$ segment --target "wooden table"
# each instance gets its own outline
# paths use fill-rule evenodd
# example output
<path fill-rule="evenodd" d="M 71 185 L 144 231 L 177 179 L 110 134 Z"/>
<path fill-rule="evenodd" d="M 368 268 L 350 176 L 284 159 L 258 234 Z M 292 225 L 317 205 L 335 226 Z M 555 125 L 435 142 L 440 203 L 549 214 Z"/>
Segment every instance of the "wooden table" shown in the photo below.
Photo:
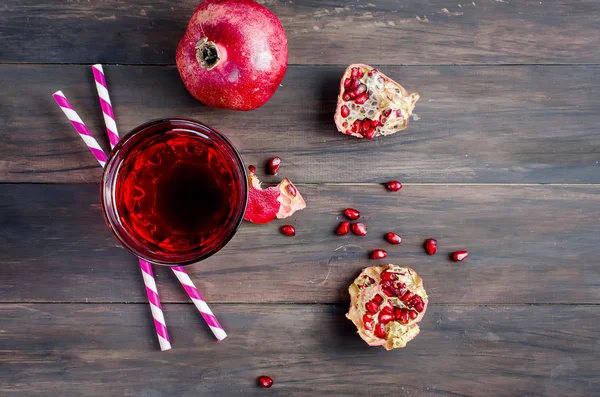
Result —
<path fill-rule="evenodd" d="M 451 396 L 600 395 L 600 133 L 600 5 L 599 1 L 479 0 L 451 3 L 443 0 L 295 1 L 261 0 L 279 16 L 288 34 L 290 52 L 287 76 L 272 100 L 259 110 L 244 113 L 207 108 L 189 97 L 174 67 L 174 51 L 197 1 L 135 0 L 74 1 L 3 0 L 0 15 L 0 123 L 0 223 L 0 396 L 235 396 L 240 395 L 339 396 Z M 291 218 L 299 233 L 294 239 L 279 235 L 280 222 L 259 226 L 246 223 L 222 252 L 188 270 L 230 336 L 218 344 L 172 275 L 164 268 L 155 270 L 174 350 L 159 353 L 136 259 L 120 247 L 103 222 L 99 199 L 100 168 L 50 97 L 62 88 L 104 147 L 108 147 L 89 65 L 104 63 L 121 132 L 153 118 L 176 115 L 203 120 L 227 134 L 240 149 L 247 164 L 262 165 L 270 155 L 283 157 L 282 175 L 289 176 L 304 194 L 309 207 Z M 390 352 L 366 346 L 344 315 L 348 304 L 347 286 L 362 268 L 376 263 L 366 258 L 371 248 L 388 248 L 389 262 L 413 266 L 422 277 L 432 300 L 419 336 L 404 349 Z M 368 62 L 422 96 L 415 110 L 419 117 L 405 132 L 370 142 L 349 138 L 335 131 L 333 116 L 339 80 L 346 64 Z M 367 238 L 337 237 L 333 232 L 345 207 L 361 209 L 371 230 Z M 391 229 L 403 235 L 401 246 L 386 246 L 380 236 Z M 421 244 L 429 236 L 441 242 L 437 256 L 426 256 Z M 380 183 L 399 178 L 406 186 L 397 195 L 386 192 Z M 455 249 L 468 249 L 471 255 L 464 263 L 451 263 L 446 256 Z M 273 376 L 276 385 L 268 392 L 256 387 L 256 377 L 262 374 Z"/>

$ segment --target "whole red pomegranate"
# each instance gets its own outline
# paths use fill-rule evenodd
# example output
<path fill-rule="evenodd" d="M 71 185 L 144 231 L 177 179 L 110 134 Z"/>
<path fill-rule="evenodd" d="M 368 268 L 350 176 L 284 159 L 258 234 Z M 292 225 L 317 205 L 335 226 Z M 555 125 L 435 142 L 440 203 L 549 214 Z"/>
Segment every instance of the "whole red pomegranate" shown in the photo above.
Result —
<path fill-rule="evenodd" d="M 359 335 L 371 346 L 382 346 L 387 350 L 405 347 L 407 343 L 419 334 L 420 329 L 417 323 L 422 319 L 426 311 L 428 303 L 428 298 L 421 279 L 414 270 L 408 267 L 402 267 L 391 265 L 375 266 L 364 269 L 349 288 L 351 299 L 350 309 L 346 316 L 356 325 Z"/>
<path fill-rule="evenodd" d="M 206 0 L 199 5 L 191 17 L 185 33 L 177 48 L 176 57 L 177 68 L 185 86 L 196 99 L 211 107 L 241 110 L 252 110 L 265 104 L 275 92 L 283 78 L 287 67 L 288 48 L 286 35 L 278 18 L 266 8 L 252 0 Z"/>

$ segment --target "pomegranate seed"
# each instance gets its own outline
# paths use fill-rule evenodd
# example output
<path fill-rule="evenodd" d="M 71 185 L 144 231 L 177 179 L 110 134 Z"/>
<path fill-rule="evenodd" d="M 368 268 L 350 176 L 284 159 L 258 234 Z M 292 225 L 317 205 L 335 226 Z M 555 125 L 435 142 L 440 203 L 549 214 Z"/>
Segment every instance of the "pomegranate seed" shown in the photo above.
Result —
<path fill-rule="evenodd" d="M 354 96 L 358 95 L 359 93 L 356 92 L 357 89 L 360 85 L 360 80 L 357 78 L 355 78 L 351 80 L 351 83 L 348 88 L 347 92 Z"/>
<path fill-rule="evenodd" d="M 400 299 L 405 302 L 409 301 L 414 295 L 409 291 L 405 293 Z"/>
<path fill-rule="evenodd" d="M 381 304 L 383 300 L 383 299 L 384 298 L 379 295 L 375 295 L 373 299 L 374 300 L 379 304 Z"/>
<path fill-rule="evenodd" d="M 358 222 L 357 223 L 353 223 L 351 226 L 353 232 L 357 235 L 362 236 L 366 236 L 367 234 L 367 227 L 364 223 Z"/>
<path fill-rule="evenodd" d="M 336 234 L 340 236 L 343 236 L 349 233 L 350 229 L 350 222 L 346 221 L 343 221 L 338 227 L 336 231 Z"/>
<path fill-rule="evenodd" d="M 373 323 L 371 322 L 364 322 L 365 329 L 371 331 L 373 330 Z"/>
<path fill-rule="evenodd" d="M 341 108 L 341 116 L 345 118 L 346 117 L 348 116 L 350 112 L 349 109 L 346 105 L 343 105 Z"/>
<path fill-rule="evenodd" d="M 344 81 L 344 87 L 347 88 L 351 85 L 352 81 L 352 79 L 348 78 L 347 77 Z"/>
<path fill-rule="evenodd" d="M 452 257 L 455 262 L 461 262 L 469 256 L 468 252 L 464 250 L 463 250 L 453 253 Z"/>
<path fill-rule="evenodd" d="M 347 218 L 353 220 L 357 220 L 360 216 L 360 212 L 357 210 L 352 208 L 348 208 L 344 210 L 344 214 Z"/>
<path fill-rule="evenodd" d="M 379 249 L 372 251 L 370 256 L 372 260 L 373 259 L 382 259 L 387 257 L 387 255 L 386 251 Z"/>
<path fill-rule="evenodd" d="M 392 286 L 392 280 L 382 280 L 381 283 L 382 287 L 385 288 L 391 288 Z"/>
<path fill-rule="evenodd" d="M 394 318 L 395 320 L 399 320 L 401 317 L 401 309 L 397 307 L 395 308 L 394 309 Z"/>
<path fill-rule="evenodd" d="M 296 231 L 294 226 L 290 225 L 285 225 L 280 228 L 280 229 L 283 234 L 287 236 L 294 236 L 296 235 Z"/>
<path fill-rule="evenodd" d="M 344 101 L 349 101 L 351 98 L 349 94 L 348 93 L 344 93 L 343 98 Z"/>
<path fill-rule="evenodd" d="M 364 104 L 367 100 L 369 98 L 368 93 L 364 92 L 363 93 L 357 96 L 354 101 L 357 104 Z"/>
<path fill-rule="evenodd" d="M 392 244 L 400 244 L 402 240 L 400 236 L 397 234 L 392 232 L 388 232 L 385 237 L 388 242 Z"/>
<path fill-rule="evenodd" d="M 375 314 L 378 310 L 379 308 L 379 304 L 373 300 L 371 300 L 365 304 L 365 307 L 367 311 L 367 313 L 371 314 Z"/>
<path fill-rule="evenodd" d="M 411 310 L 410 312 L 409 310 L 409 315 L 410 319 L 414 319 L 413 320 L 417 318 L 418 316 L 418 312 L 416 311 Z"/>
<path fill-rule="evenodd" d="M 402 184 L 398 181 L 393 180 L 386 183 L 385 184 L 386 189 L 387 189 L 390 191 L 396 192 L 402 188 Z"/>
<path fill-rule="evenodd" d="M 420 313 L 423 312 L 424 308 L 424 304 L 421 300 L 421 302 L 417 302 L 415 306 L 414 307 L 415 310 Z"/>
<path fill-rule="evenodd" d="M 371 120 L 369 119 L 364 119 L 362 123 L 362 128 L 361 130 L 364 134 L 364 132 L 368 132 L 371 127 Z"/>
<path fill-rule="evenodd" d="M 256 167 L 254 165 L 250 165 L 248 168 L 250 172 L 250 173 L 255 174 L 256 171 Z"/>
<path fill-rule="evenodd" d="M 389 297 L 395 296 L 395 293 L 394 295 L 393 290 L 389 289 L 383 289 L 384 294 Z"/>
<path fill-rule="evenodd" d="M 375 281 L 372 277 L 368 277 L 368 279 L 370 283 L 370 284 L 374 284 L 375 282 Z"/>
<path fill-rule="evenodd" d="M 354 90 L 353 94 L 357 96 L 361 95 L 362 94 L 367 92 L 367 86 L 363 84 L 361 84 Z M 368 99 L 368 95 L 367 93 L 367 97 Z"/>
<path fill-rule="evenodd" d="M 354 78 L 358 77 L 359 72 L 358 68 L 354 67 L 353 67 L 351 71 L 351 77 Z"/>
<path fill-rule="evenodd" d="M 361 78 L 364 76 L 364 72 L 359 68 L 358 69 L 358 77 Z"/>
<path fill-rule="evenodd" d="M 385 271 L 381 273 L 381 278 L 382 280 L 386 280 L 393 281 L 395 277 L 394 278 L 394 274 L 388 271 Z"/>
<path fill-rule="evenodd" d="M 267 173 L 271 175 L 277 175 L 278 172 L 282 161 L 280 157 L 274 157 L 270 159 L 269 160 L 267 164 Z"/>
<path fill-rule="evenodd" d="M 408 323 L 409 319 L 409 315 L 408 310 L 404 309 L 401 310 L 400 322 L 404 324 Z"/>
<path fill-rule="evenodd" d="M 273 384 L 273 379 L 267 376 L 263 376 L 265 375 L 258 377 L 258 382 L 261 387 L 266 388 L 270 388 Z"/>
<path fill-rule="evenodd" d="M 430 238 L 425 241 L 425 248 L 426 250 L 429 255 L 433 255 L 436 253 L 437 247 L 437 240 Z"/>
<path fill-rule="evenodd" d="M 379 323 L 375 326 L 374 335 L 377 337 L 383 339 L 386 337 L 385 325 L 381 323 Z"/>
<path fill-rule="evenodd" d="M 365 323 L 369 323 L 373 321 L 372 317 L 367 314 L 364 314 L 363 317 L 363 322 Z"/>
<path fill-rule="evenodd" d="M 392 314 L 381 312 L 378 317 L 379 322 L 383 324 L 386 324 L 393 320 L 394 318 Z"/>

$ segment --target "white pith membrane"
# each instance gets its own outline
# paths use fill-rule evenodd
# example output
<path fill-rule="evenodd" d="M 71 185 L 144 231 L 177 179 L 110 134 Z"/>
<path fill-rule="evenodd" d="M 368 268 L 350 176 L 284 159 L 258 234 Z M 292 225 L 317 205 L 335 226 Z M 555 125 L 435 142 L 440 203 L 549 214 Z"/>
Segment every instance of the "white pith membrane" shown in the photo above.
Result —
<path fill-rule="evenodd" d="M 353 64 L 347 68 L 341 80 L 335 118 L 336 126 L 340 132 L 360 138 L 372 139 L 372 137 L 390 135 L 407 128 L 409 120 L 416 103 L 420 97 L 418 93 L 409 94 L 402 86 L 377 70 L 367 65 L 359 64 Z M 344 101 L 344 95 L 348 90 L 344 84 L 347 79 L 357 79 L 367 87 L 368 99 L 362 104 L 356 102 L 356 97 Z M 370 119 L 374 125 L 374 131 L 367 133 L 352 129 L 356 120 L 363 120 Z M 352 77 L 354 67 L 362 72 L 362 77 L 358 76 Z M 347 117 L 342 116 L 342 106 L 347 106 L 349 113 Z"/>
<path fill-rule="evenodd" d="M 375 266 L 364 269 L 350 286 L 349 291 L 351 298 L 350 309 L 346 316 L 355 324 L 362 339 L 371 346 L 382 346 L 387 350 L 405 347 L 407 343 L 419 334 L 420 329 L 417 323 L 422 319 L 426 311 L 428 303 L 428 297 L 423 285 L 422 280 L 412 268 L 390 265 Z M 402 320 L 393 315 L 394 319 L 384 324 L 385 336 L 380 338 L 376 333 L 376 329 L 379 325 L 379 318 L 382 312 L 386 313 L 385 307 L 390 305 L 400 310 L 413 311 L 414 319 L 408 316 L 408 321 Z M 375 314 L 370 314 L 367 308 L 368 304 L 372 305 L 378 295 L 381 301 Z M 387 279 L 392 279 L 391 288 L 388 284 L 382 285 L 382 276 L 384 272 L 391 273 L 393 277 L 386 276 Z M 420 312 L 415 309 L 414 296 L 420 296 L 422 303 Z M 402 301 L 398 295 L 402 296 L 407 292 L 413 293 L 413 298 Z M 364 321 L 366 315 L 373 319 L 371 327 Z M 396 289 L 397 293 L 390 297 L 388 291 Z M 388 293 L 383 293 L 386 288 Z"/>

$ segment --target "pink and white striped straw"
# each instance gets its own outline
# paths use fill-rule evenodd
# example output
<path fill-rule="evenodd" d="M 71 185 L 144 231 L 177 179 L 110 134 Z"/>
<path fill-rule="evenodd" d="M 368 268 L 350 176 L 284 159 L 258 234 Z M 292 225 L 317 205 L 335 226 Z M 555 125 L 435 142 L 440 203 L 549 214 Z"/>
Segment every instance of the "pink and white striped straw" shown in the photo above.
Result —
<path fill-rule="evenodd" d="M 100 103 L 102 110 L 106 128 L 110 143 L 112 149 L 115 147 L 119 140 L 119 136 L 111 101 L 102 65 L 96 64 L 92 66 L 95 83 Z"/>
<path fill-rule="evenodd" d="M 190 298 L 213 333 L 216 338 L 220 341 L 228 336 L 197 289 L 183 267 L 171 267 L 172 271 L 178 279 Z"/>
<path fill-rule="evenodd" d="M 221 342 L 227 335 L 226 333 L 202 297 L 184 268 L 182 267 L 171 267 L 172 270 L 182 285 L 184 289 L 217 339 Z M 103 71 L 102 65 L 98 64 L 92 66 L 94 76 L 103 113 L 107 131 L 112 148 L 118 143 L 119 139 L 118 131 L 111 103 L 106 80 Z M 140 266 L 142 266 L 142 262 L 147 262 L 140 260 Z"/>
<path fill-rule="evenodd" d="M 63 93 L 59 90 L 52 95 L 54 99 L 88 147 L 103 168 L 105 165 L 108 158 L 96 140 L 92 136 L 92 135 Z"/>
<path fill-rule="evenodd" d="M 150 306 L 161 351 L 170 350 L 171 346 L 156 286 L 151 265 L 147 262 L 139 260 L 140 265 Z M 53 96 L 56 101 L 90 149 L 103 168 L 107 160 L 106 155 L 77 114 L 61 91 L 57 91 Z"/>
<path fill-rule="evenodd" d="M 159 297 L 151 264 L 145 261 L 140 259 L 139 262 L 143 277 L 147 295 L 151 310 L 157 335 L 161 351 L 163 351 L 171 349 L 170 341 Z"/>

